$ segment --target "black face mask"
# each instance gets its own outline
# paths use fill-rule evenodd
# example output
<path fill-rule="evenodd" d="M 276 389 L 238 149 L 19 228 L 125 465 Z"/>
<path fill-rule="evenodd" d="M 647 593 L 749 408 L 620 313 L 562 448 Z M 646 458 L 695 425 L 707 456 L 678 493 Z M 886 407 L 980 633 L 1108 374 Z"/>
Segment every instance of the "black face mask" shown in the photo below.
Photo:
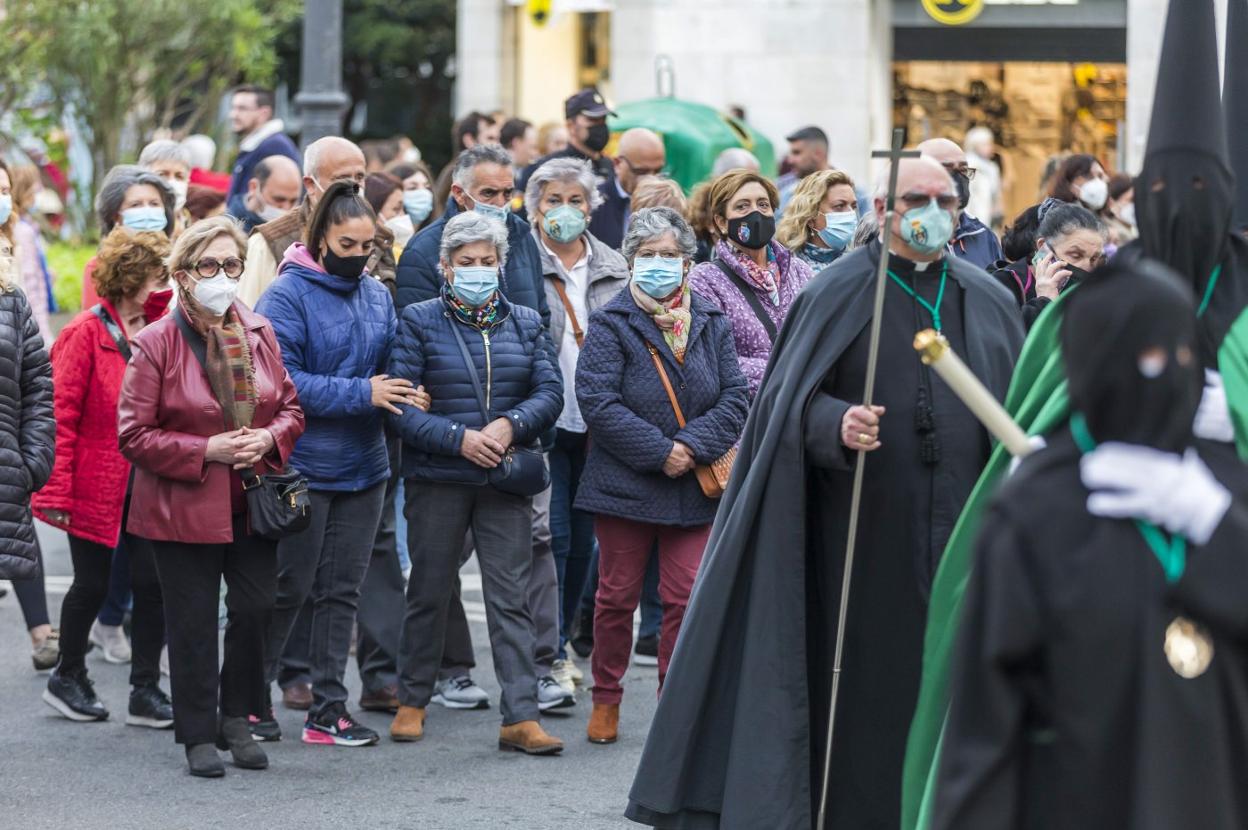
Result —
<path fill-rule="evenodd" d="M 1193 424 L 1203 386 L 1203 376 L 1197 357 L 1195 305 L 1192 293 L 1172 270 L 1142 258 L 1128 265 L 1113 264 L 1097 270 L 1078 291 L 1069 295 L 1061 332 L 1061 346 L 1068 379 L 1071 409 L 1084 415 L 1096 442 L 1119 441 L 1176 453 L 1191 445 Z M 1164 364 L 1143 362 L 1140 357 L 1154 350 L 1165 354 Z"/>
<path fill-rule="evenodd" d="M 756 210 L 744 216 L 728 220 L 728 239 L 748 249 L 757 250 L 766 247 L 775 235 L 775 221 L 773 216 L 766 215 Z"/>
<path fill-rule="evenodd" d="M 970 179 L 966 173 L 956 172 L 951 174 L 956 187 L 959 203 L 959 209 L 964 210 L 969 203 L 970 195 Z"/>
<path fill-rule="evenodd" d="M 589 126 L 585 142 L 585 146 L 590 150 L 594 152 L 601 152 L 608 144 L 610 136 L 608 126 L 604 123 L 597 123 Z"/>
<path fill-rule="evenodd" d="M 322 258 L 322 263 L 328 273 L 346 279 L 359 279 L 363 273 L 371 254 L 346 257 L 339 256 L 327 245 L 326 250 Z"/>
<path fill-rule="evenodd" d="M 1063 268 L 1069 271 L 1070 275 L 1062 290 L 1065 291 L 1087 280 L 1090 276 L 1090 272 L 1080 268 L 1067 264 L 1063 264 Z"/>

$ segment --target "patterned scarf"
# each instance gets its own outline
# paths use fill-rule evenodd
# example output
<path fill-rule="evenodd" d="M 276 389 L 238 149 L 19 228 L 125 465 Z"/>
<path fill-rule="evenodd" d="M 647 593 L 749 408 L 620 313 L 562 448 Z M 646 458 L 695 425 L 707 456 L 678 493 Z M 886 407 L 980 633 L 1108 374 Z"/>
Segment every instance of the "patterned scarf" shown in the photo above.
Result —
<path fill-rule="evenodd" d="M 179 292 L 178 304 L 186 313 L 193 327 L 205 340 L 205 370 L 213 393 L 222 408 L 227 430 L 251 427 L 257 403 L 256 386 L 252 356 L 243 327 L 232 310 L 227 311 L 221 326 L 213 326 L 202 322 L 207 315 L 189 292 L 183 290 Z"/>
<path fill-rule="evenodd" d="M 475 308 L 464 303 L 455 295 L 449 284 L 444 282 L 441 291 L 443 300 L 456 317 L 466 324 L 479 330 L 485 330 L 493 326 L 499 316 L 498 300 L 498 293 L 483 306 Z"/>
<path fill-rule="evenodd" d="M 716 244 L 715 252 L 717 256 L 730 264 L 751 283 L 766 292 L 773 305 L 779 305 L 779 293 L 778 284 L 780 277 L 780 267 L 769 244 L 766 268 L 760 267 L 750 256 L 721 239 Z"/>
<path fill-rule="evenodd" d="M 678 362 L 683 364 L 691 325 L 691 314 L 690 309 L 691 295 L 687 279 L 678 291 L 662 301 L 656 300 L 640 290 L 634 281 L 629 281 L 630 292 L 637 306 L 652 318 L 661 331 L 666 342 Z"/>

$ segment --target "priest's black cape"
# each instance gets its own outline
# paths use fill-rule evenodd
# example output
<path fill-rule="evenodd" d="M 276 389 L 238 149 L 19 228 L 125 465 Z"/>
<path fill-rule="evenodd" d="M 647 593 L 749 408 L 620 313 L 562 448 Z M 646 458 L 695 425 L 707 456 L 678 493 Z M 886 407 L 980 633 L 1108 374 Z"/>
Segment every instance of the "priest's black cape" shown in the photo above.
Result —
<path fill-rule="evenodd" d="M 797 298 L 773 350 L 771 362 L 744 431 L 734 475 L 720 507 L 625 813 L 632 820 L 663 828 L 803 830 L 812 827 L 812 779 L 820 776 L 811 756 L 822 758 L 820 723 L 826 720 L 827 699 L 812 699 L 808 689 L 808 553 L 825 557 L 822 568 L 838 568 L 843 560 L 850 473 L 843 473 L 845 504 L 831 508 L 809 501 L 815 489 L 803 438 L 811 402 L 832 369 L 869 327 L 880 246 L 876 243 L 847 254 L 815 278 Z M 1017 306 L 1006 290 L 980 269 L 949 257 L 949 277 L 963 289 L 966 344 L 964 360 L 994 394 L 1003 398 L 1023 336 Z M 905 504 L 864 505 L 858 555 L 866 558 L 894 538 L 889 533 L 907 521 Z M 850 603 L 850 632 L 857 616 L 877 598 L 854 593 Z M 855 696 L 853 667 L 846 663 L 842 684 L 843 698 Z M 884 442 L 891 430 L 913 428 L 907 424 L 890 425 L 885 415 Z M 819 617 L 835 622 L 835 601 Z M 885 784 L 900 797 L 900 781 Z M 903 742 L 909 711 L 899 726 Z M 811 545 L 812 528 L 824 541 Z M 898 660 L 897 655 L 877 654 L 879 660 Z M 914 671 L 917 680 L 920 655 L 916 649 Z M 814 631 L 811 636 L 826 638 L 830 631 Z M 835 430 L 826 441 L 840 445 Z M 852 719 L 855 713 L 842 711 L 838 717 Z"/>
<path fill-rule="evenodd" d="M 931 827 L 935 830 L 1103 830 L 1110 827 L 1137 830 L 1242 830 L 1248 826 L 1248 558 L 1242 549 L 1248 530 L 1243 484 L 1246 470 L 1231 452 L 1201 452 L 1212 472 L 1235 496 L 1235 502 L 1208 544 L 1190 549 L 1185 574 L 1173 586 L 1133 522 L 1091 516 L 1079 471 L 1079 451 L 1065 430 L 1050 438 L 1048 448 L 1027 459 L 997 494 L 982 526 L 959 638 L 951 710 L 943 745 Z M 1186 680 L 1172 670 L 1163 649 L 1166 627 L 1180 614 L 1203 625 L 1212 635 L 1215 655 L 1206 673 Z"/>

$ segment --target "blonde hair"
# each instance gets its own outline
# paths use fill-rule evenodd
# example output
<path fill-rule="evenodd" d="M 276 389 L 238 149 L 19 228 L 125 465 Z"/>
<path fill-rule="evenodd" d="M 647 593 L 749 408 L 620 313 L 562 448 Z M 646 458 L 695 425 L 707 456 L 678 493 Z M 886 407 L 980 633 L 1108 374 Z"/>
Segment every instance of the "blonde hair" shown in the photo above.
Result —
<path fill-rule="evenodd" d="M 644 176 L 638 182 L 631 197 L 631 207 L 634 212 L 647 208 L 658 207 L 668 207 L 680 213 L 683 217 L 688 218 L 688 205 L 681 187 L 673 180 L 657 176 Z"/>
<path fill-rule="evenodd" d="M 844 172 L 837 170 L 825 170 L 813 173 L 802 179 L 786 206 L 782 219 L 777 229 L 776 238 L 778 242 L 793 251 L 798 250 L 808 242 L 813 233 L 809 223 L 822 212 L 821 206 L 829 191 L 833 186 L 846 185 L 853 188 L 853 182 Z"/>
<path fill-rule="evenodd" d="M 240 226 L 234 218 L 223 214 L 199 220 L 188 227 L 179 235 L 168 258 L 169 271 L 171 275 L 179 271 L 189 271 L 199 259 L 205 249 L 218 237 L 227 236 L 235 242 L 240 259 L 245 257 L 247 242 Z"/>

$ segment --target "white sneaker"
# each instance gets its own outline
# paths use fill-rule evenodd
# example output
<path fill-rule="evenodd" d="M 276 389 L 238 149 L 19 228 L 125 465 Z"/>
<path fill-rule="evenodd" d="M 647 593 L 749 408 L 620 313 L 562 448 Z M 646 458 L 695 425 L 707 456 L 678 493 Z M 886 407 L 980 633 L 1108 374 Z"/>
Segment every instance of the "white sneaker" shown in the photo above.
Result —
<path fill-rule="evenodd" d="M 89 641 L 101 649 L 104 658 L 107 662 L 115 664 L 123 664 L 130 663 L 132 658 L 131 646 L 126 636 L 122 626 L 113 626 L 101 624 L 97 619 L 93 624 L 89 634 Z"/>
<path fill-rule="evenodd" d="M 166 644 L 162 649 L 159 661 L 160 672 L 166 676 L 170 676 L 169 660 L 168 647 Z"/>
<path fill-rule="evenodd" d="M 452 709 L 472 710 L 489 708 L 489 695 L 472 680 L 470 676 L 464 676 L 437 680 L 431 702 Z"/>
<path fill-rule="evenodd" d="M 539 678 L 537 685 L 537 694 L 539 710 L 543 712 L 558 709 L 574 707 L 576 702 L 574 694 L 568 692 L 552 677 L 548 675 Z"/>
<path fill-rule="evenodd" d="M 576 686 L 583 683 L 584 675 L 580 668 L 570 658 L 565 660 L 555 660 L 552 665 L 552 676 L 563 689 L 570 694 L 574 694 Z"/>

